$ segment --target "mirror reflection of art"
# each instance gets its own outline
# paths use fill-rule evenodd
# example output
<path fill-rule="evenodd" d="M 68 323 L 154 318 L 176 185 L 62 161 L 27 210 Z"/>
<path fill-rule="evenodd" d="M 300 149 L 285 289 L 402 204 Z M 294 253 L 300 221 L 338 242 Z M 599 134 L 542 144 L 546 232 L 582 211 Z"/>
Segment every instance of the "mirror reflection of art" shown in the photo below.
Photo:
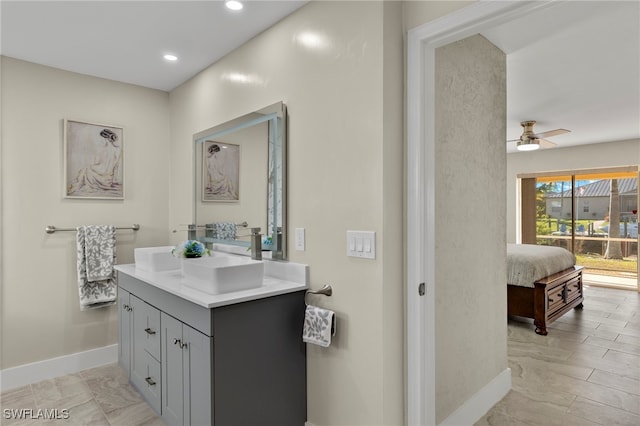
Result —
<path fill-rule="evenodd" d="M 202 144 L 203 148 L 203 169 L 202 196 L 203 201 L 225 201 L 230 202 L 239 200 L 239 145 L 224 143 L 213 141 L 206 141 Z"/>
<path fill-rule="evenodd" d="M 123 129 L 119 127 L 65 120 L 65 198 L 124 199 Z"/>

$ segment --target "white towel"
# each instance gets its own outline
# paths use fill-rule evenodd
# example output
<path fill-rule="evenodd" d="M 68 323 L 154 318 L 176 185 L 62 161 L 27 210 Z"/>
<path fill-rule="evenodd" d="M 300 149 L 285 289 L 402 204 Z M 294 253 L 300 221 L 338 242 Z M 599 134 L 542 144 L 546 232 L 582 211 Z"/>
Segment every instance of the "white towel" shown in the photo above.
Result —
<path fill-rule="evenodd" d="M 309 305 L 307 305 L 305 312 L 305 317 L 303 329 L 303 342 L 315 344 L 324 347 L 328 347 L 331 343 L 331 336 L 334 336 L 336 331 L 335 322 L 335 314 L 333 311 Z"/>
<path fill-rule="evenodd" d="M 91 309 L 116 304 L 117 288 L 116 273 L 113 267 L 116 259 L 115 238 L 115 227 L 111 225 L 90 225 L 77 228 L 76 240 L 77 244 L 77 266 L 80 306 L 81 310 Z"/>

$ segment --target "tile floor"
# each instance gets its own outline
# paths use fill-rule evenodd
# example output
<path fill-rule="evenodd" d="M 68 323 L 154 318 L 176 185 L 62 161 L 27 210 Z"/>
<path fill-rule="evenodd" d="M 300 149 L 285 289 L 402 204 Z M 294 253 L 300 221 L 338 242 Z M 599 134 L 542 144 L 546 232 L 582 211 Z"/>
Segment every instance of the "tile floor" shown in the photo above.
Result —
<path fill-rule="evenodd" d="M 40 382 L 2 393 L 0 400 L 0 424 L 16 426 L 31 425 L 62 425 L 128 426 L 146 425 L 153 426 L 166 426 L 164 422 L 159 418 L 130 384 L 124 371 L 116 364 L 108 365 Z M 26 419 L 7 418 L 4 409 L 14 409 L 16 408 L 33 409 L 33 415 L 28 414 Z M 57 409 L 59 420 L 45 420 L 37 418 L 38 409 Z M 62 419 L 65 415 L 61 410 L 68 409 L 68 419 Z"/>
<path fill-rule="evenodd" d="M 512 391 L 478 422 L 479 426 L 595 425 L 640 425 L 640 294 L 632 291 L 585 287 L 585 310 L 570 312 L 552 324 L 546 337 L 535 335 L 530 319 L 510 319 L 508 327 L 508 351 L 509 365 L 512 370 Z M 41 424 L 127 426 L 146 425 L 165 425 L 129 384 L 124 373 L 115 363 L 8 391 L 0 395 L 0 425 L 36 425 Z M 49 409 L 69 409 L 69 418 L 50 421 L 35 419 L 6 419 L 4 408 Z"/>
<path fill-rule="evenodd" d="M 509 319 L 508 330 L 508 359 L 512 374 L 512 390 L 478 422 L 478 426 L 560 425 L 564 426 L 613 425 L 640 425 L 640 294 L 634 291 L 610 289 L 589 286 L 585 288 L 584 311 L 573 310 L 551 324 L 548 336 L 535 335 L 531 319 Z"/>

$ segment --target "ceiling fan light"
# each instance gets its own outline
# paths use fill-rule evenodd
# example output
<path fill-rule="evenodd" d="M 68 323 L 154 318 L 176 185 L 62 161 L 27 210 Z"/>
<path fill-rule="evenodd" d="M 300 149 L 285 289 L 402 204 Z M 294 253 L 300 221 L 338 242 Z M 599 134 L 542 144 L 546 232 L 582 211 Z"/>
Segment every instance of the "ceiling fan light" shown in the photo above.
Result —
<path fill-rule="evenodd" d="M 243 4 L 239 1 L 233 0 L 229 0 L 231 1 L 226 1 L 226 3 L 225 4 L 228 9 L 235 11 L 241 10 L 243 8 Z"/>
<path fill-rule="evenodd" d="M 521 140 L 517 142 L 517 147 L 516 147 L 518 151 L 533 151 L 539 149 L 540 145 L 539 144 L 539 139 L 531 140 L 530 139 L 526 141 Z"/>

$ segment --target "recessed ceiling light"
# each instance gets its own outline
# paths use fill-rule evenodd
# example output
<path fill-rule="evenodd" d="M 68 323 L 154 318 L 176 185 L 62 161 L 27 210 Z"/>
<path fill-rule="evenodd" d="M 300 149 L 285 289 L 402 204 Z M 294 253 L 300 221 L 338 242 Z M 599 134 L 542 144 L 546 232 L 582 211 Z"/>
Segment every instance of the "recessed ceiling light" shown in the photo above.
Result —
<path fill-rule="evenodd" d="M 231 10 L 238 11 L 236 10 L 240 10 L 243 8 L 243 4 L 241 2 L 234 0 L 230 0 L 225 3 L 226 7 Z"/>
<path fill-rule="evenodd" d="M 170 61 L 177 61 L 177 56 L 170 54 L 166 54 L 163 56 L 165 60 Z"/>

